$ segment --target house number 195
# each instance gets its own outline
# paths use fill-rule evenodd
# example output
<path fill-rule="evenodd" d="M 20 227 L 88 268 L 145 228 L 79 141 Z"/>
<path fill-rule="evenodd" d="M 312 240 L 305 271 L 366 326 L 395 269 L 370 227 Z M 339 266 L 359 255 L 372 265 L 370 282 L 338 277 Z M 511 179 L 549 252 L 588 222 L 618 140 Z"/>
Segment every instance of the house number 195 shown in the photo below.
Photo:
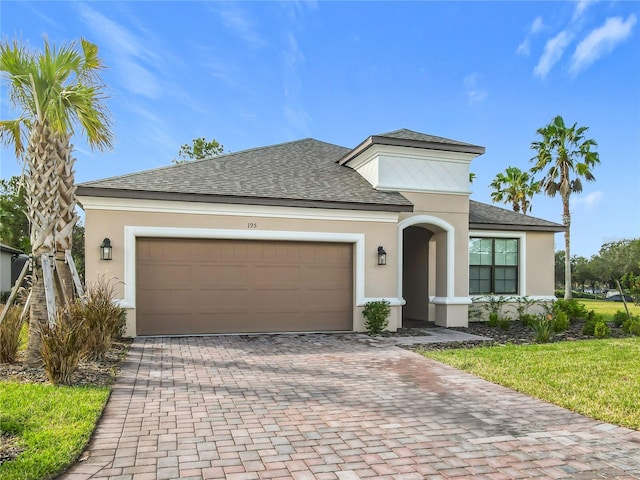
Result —
<path fill-rule="evenodd" d="M 257 227 L 257 223 L 250 222 L 247 224 L 247 228 L 250 229 L 256 229 Z"/>

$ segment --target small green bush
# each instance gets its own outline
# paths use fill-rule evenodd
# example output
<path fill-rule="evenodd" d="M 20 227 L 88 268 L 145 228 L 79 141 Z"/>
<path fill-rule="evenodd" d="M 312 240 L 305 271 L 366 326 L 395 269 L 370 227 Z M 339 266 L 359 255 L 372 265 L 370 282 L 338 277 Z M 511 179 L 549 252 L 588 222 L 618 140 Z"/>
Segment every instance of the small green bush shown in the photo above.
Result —
<path fill-rule="evenodd" d="M 488 326 L 493 327 L 497 327 L 499 323 L 499 317 L 498 313 L 494 312 L 490 312 L 489 315 L 489 319 L 487 323 Z"/>
<path fill-rule="evenodd" d="M 530 327 L 535 320 L 536 322 L 536 316 L 532 314 L 525 314 L 520 317 L 520 321 L 524 327 Z"/>
<path fill-rule="evenodd" d="M 539 343 L 548 343 L 554 330 L 554 323 L 552 319 L 544 316 L 540 316 L 539 318 L 533 321 L 531 326 L 535 333 L 535 341 Z"/>
<path fill-rule="evenodd" d="M 602 316 L 596 314 L 591 311 L 588 316 L 586 321 L 583 327 L 582 332 L 583 335 L 594 336 L 595 328 L 596 322 L 597 324 L 598 319 L 602 320 Z"/>
<path fill-rule="evenodd" d="M 611 329 L 603 319 L 601 319 L 596 322 L 594 329 L 594 336 L 601 339 L 603 338 L 607 338 L 609 337 L 611 333 Z"/>
<path fill-rule="evenodd" d="M 640 317 L 636 316 L 631 316 L 633 317 L 627 319 L 622 325 L 622 330 L 624 333 L 631 334 L 635 336 L 640 336 Z"/>
<path fill-rule="evenodd" d="M 11 363 L 15 361 L 17 355 L 20 342 L 20 336 L 23 320 L 21 317 L 23 309 L 22 306 L 14 305 L 9 308 L 6 316 L 0 326 L 0 363 Z M 0 303 L 0 312 L 5 307 Z"/>
<path fill-rule="evenodd" d="M 566 313 L 561 311 L 556 314 L 553 320 L 553 326 L 555 333 L 559 333 L 563 332 L 567 330 L 569 326 L 569 321 L 568 317 Z"/>
<path fill-rule="evenodd" d="M 82 305 L 78 302 L 73 302 L 64 309 L 58 312 L 55 325 L 51 325 L 46 321 L 42 326 L 42 338 L 41 353 L 44 364 L 44 368 L 50 381 L 54 384 L 60 384 L 67 385 L 71 383 L 73 373 L 77 370 L 84 351 L 86 342 L 85 337 L 86 330 L 82 316 Z"/>
<path fill-rule="evenodd" d="M 566 313 L 570 321 L 582 319 L 587 318 L 588 314 L 587 310 L 584 304 L 575 299 L 567 300 L 562 299 L 558 299 L 554 304 L 553 308 L 555 313 L 562 312 Z"/>
<path fill-rule="evenodd" d="M 625 311 L 617 310 L 613 316 L 613 322 L 616 327 L 621 327 L 629 318 L 629 316 Z"/>
<path fill-rule="evenodd" d="M 388 318 L 390 314 L 390 303 L 384 299 L 379 301 L 373 301 L 366 303 L 362 313 L 366 320 L 365 325 L 370 336 L 371 335 L 379 335 L 388 325 Z"/>
<path fill-rule="evenodd" d="M 498 319 L 498 321 L 497 325 L 501 330 L 506 331 L 510 330 L 511 326 L 511 320 L 507 317 L 502 317 Z"/>

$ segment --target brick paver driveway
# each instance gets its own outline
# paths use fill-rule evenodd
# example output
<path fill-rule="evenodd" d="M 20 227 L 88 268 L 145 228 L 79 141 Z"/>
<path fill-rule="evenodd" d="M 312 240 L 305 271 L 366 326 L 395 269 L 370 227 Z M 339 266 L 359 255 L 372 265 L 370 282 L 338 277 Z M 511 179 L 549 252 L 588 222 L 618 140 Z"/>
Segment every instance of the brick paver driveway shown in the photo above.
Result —
<path fill-rule="evenodd" d="M 238 479 L 282 478 L 351 480 L 361 478 L 411 479 L 468 478 L 486 479 L 521 478 L 640 478 L 640 433 L 595 421 L 510 391 L 396 347 L 355 334 L 320 335 L 244 336 L 137 339 L 83 461 L 74 466 L 62 479 L 106 478 L 129 479 L 219 478 Z"/>

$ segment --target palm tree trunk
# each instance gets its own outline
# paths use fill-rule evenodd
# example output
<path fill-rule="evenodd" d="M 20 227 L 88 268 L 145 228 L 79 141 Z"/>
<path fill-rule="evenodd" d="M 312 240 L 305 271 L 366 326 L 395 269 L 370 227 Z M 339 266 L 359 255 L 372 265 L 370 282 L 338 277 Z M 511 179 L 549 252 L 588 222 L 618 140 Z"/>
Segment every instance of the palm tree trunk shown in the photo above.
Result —
<path fill-rule="evenodd" d="M 73 299 L 73 281 L 70 268 L 65 260 L 65 250 L 71 250 L 73 241 L 73 229 L 78 219 L 76 211 L 77 199 L 76 195 L 75 174 L 73 167 L 75 160 L 71 153 L 73 147 L 70 143 L 70 136 L 56 134 L 58 142 L 56 142 L 58 157 L 63 160 L 57 164 L 59 215 L 57 219 L 55 239 L 56 245 L 56 267 L 60 275 L 65 298 L 69 300 Z"/>
<path fill-rule="evenodd" d="M 55 252 L 56 244 L 56 236 L 57 214 L 59 203 L 57 165 L 65 160 L 60 157 L 55 134 L 45 121 L 38 119 L 34 124 L 31 131 L 27 153 L 28 174 L 26 180 L 27 215 L 31 225 L 31 232 L 30 236 L 34 261 L 33 289 L 30 314 L 30 328 L 27 349 L 27 363 L 34 365 L 41 362 L 41 326 L 48 320 L 42 268 L 40 258 L 42 254 L 51 254 Z"/>
<path fill-rule="evenodd" d="M 569 300 L 572 298 L 572 280 L 570 248 L 570 234 L 571 218 L 569 206 L 569 198 L 568 195 L 562 197 L 563 205 L 563 222 L 566 228 L 564 235 L 565 241 L 565 290 L 564 299 Z"/>

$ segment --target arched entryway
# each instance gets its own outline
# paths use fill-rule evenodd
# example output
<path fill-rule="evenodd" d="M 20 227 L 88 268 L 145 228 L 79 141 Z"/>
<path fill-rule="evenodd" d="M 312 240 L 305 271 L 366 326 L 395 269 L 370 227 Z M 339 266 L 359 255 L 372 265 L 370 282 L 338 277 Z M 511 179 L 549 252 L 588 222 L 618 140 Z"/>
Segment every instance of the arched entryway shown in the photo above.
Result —
<path fill-rule="evenodd" d="M 406 301 L 403 310 L 403 327 L 423 326 L 428 322 L 447 326 L 447 314 L 446 309 L 447 299 L 453 297 L 454 242 L 455 234 L 454 227 L 440 218 L 423 215 L 416 215 L 399 222 L 398 241 L 401 259 L 398 272 L 399 286 L 398 295 Z"/>

